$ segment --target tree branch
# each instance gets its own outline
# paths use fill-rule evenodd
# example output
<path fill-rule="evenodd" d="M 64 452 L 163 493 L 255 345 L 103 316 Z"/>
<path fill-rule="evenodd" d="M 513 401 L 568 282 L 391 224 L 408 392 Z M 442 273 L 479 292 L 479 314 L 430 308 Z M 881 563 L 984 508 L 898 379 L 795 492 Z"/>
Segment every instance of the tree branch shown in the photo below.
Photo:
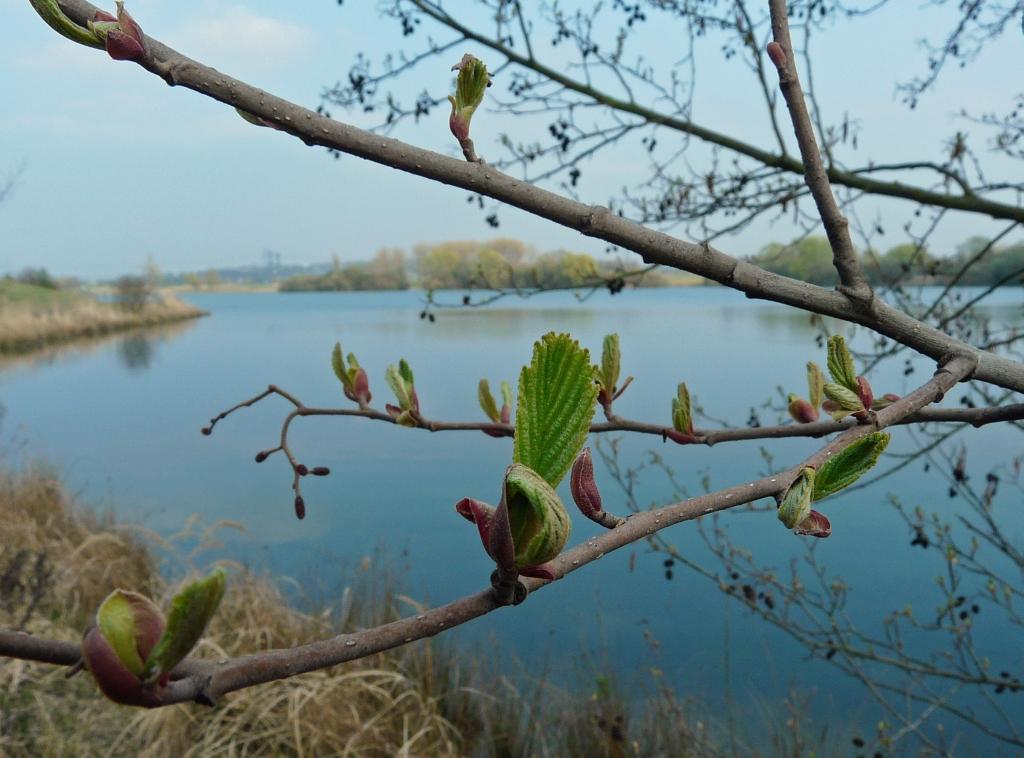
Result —
<path fill-rule="evenodd" d="M 172 673 L 172 681 L 165 691 L 160 705 L 191 701 L 209 705 L 230 692 L 351 661 L 432 636 L 496 610 L 500 607 L 492 590 L 486 590 L 416 615 L 370 629 L 288 649 L 274 650 L 216 662 L 188 659 Z M 559 555 L 550 563 L 554 580 L 523 579 L 527 591 L 536 591 L 619 548 L 644 539 L 670 526 L 767 497 L 780 498 L 800 471 L 809 466 L 815 468 L 860 437 L 890 425 L 942 398 L 943 394 L 972 373 L 975 361 L 972 355 L 952 357 L 920 388 L 872 416 L 870 423 L 851 428 L 794 467 L 777 474 L 631 516 L 616 527 Z M 26 634 L 0 631 L 0 655 L 73 666 L 79 659 L 71 659 L 74 643 L 46 640 Z"/>
<path fill-rule="evenodd" d="M 511 62 L 535 72 L 568 89 L 615 110 L 636 115 L 651 123 L 666 127 L 751 158 L 765 165 L 798 174 L 805 174 L 805 165 L 789 155 L 773 153 L 685 119 L 659 112 L 632 101 L 618 99 L 535 59 L 524 56 L 499 41 L 481 34 L 463 24 L 434 4 L 419 0 L 409 0 L 422 12 L 439 23 L 480 44 L 499 53 Z M 1024 221 L 1024 208 L 982 198 L 972 194 L 955 195 L 937 192 L 899 182 L 889 182 L 872 179 L 854 171 L 847 171 L 830 165 L 827 170 L 828 178 L 835 184 L 877 195 L 900 198 L 927 205 L 982 214 L 998 219 Z"/>
<path fill-rule="evenodd" d="M 840 293 L 771 273 L 705 245 L 690 243 L 621 218 L 603 207 L 585 205 L 505 175 L 489 166 L 451 158 L 330 119 L 206 67 L 147 36 L 147 58 L 141 65 L 172 85 L 180 85 L 254 115 L 311 145 L 320 145 L 493 198 L 639 254 L 647 263 L 658 263 L 691 272 L 746 293 L 748 297 L 764 299 L 861 324 L 937 360 L 951 353 L 970 353 L 978 359 L 975 378 L 1017 391 L 1024 391 L 1024 365 L 1006 357 L 979 350 L 919 321 L 874 297 L 868 308 L 858 307 Z M 96 13 L 96 7 L 84 0 L 63 0 L 62 7 L 75 22 L 85 24 Z"/>
<path fill-rule="evenodd" d="M 800 81 L 790 35 L 786 0 L 770 0 L 769 4 L 774 42 L 770 43 L 768 53 L 778 72 L 780 87 L 787 105 L 805 168 L 805 180 L 815 202 L 833 252 L 833 262 L 845 292 L 858 301 L 865 302 L 872 298 L 872 290 L 859 264 L 856 251 L 849 233 L 849 224 L 836 203 L 815 137 Z"/>

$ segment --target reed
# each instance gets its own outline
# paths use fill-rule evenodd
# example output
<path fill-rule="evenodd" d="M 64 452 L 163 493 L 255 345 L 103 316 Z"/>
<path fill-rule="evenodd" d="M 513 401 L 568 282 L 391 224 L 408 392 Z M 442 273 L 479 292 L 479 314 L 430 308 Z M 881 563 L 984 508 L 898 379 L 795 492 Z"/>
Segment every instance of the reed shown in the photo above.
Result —
<path fill-rule="evenodd" d="M 139 311 L 131 311 L 84 296 L 66 296 L 47 298 L 5 298 L 0 291 L 0 353 L 19 353 L 31 351 L 52 344 L 184 320 L 206 315 L 205 311 L 172 297 L 164 297 L 149 303 Z"/>

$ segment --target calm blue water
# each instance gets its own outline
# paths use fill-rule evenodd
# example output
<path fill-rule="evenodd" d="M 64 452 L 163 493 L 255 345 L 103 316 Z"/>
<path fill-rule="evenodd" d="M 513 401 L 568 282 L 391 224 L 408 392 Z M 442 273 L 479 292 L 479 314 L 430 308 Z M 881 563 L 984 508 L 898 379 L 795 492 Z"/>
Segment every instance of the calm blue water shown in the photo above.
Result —
<path fill-rule="evenodd" d="M 408 594 L 438 603 L 482 588 L 491 570 L 473 527 L 451 511 L 463 495 L 496 502 L 501 475 L 511 456 L 511 441 L 464 433 L 432 434 L 354 419 L 301 419 L 292 426 L 292 446 L 304 463 L 331 466 L 332 476 L 304 480 L 308 517 L 300 523 L 292 514 L 289 471 L 280 456 L 256 466 L 252 455 L 275 444 L 287 405 L 277 398 L 231 416 L 207 439 L 198 430 L 216 413 L 276 382 L 312 406 L 347 405 L 328 363 L 336 339 L 369 370 L 376 405 L 389 397 L 382 370 L 401 356 L 411 361 L 424 415 L 440 419 L 481 419 L 475 392 L 479 378 L 514 381 L 536 338 L 550 330 L 567 330 L 598 354 L 604 333 L 620 333 L 624 373 L 638 378 L 615 407 L 622 416 L 667 423 L 674 386 L 683 379 L 706 412 L 742 426 L 755 406 L 763 423 L 776 422 L 778 412 L 760 407 L 769 399 L 779 405 L 778 387 L 803 393 L 805 361 L 825 363 L 807 316 L 715 287 L 595 295 L 583 305 L 560 294 L 502 303 L 489 309 L 441 312 L 435 324 L 418 319 L 418 293 L 216 294 L 189 297 L 213 315 L 192 324 L 8 363 L 0 371 L 4 445 L 23 459 L 40 456 L 55 464 L 81 499 L 168 534 L 180 529 L 189 515 L 239 521 L 246 534 L 225 533 L 229 551 L 252 564 L 334 586 L 364 557 L 381 547 L 403 569 Z M 635 545 L 530 598 L 528 602 L 448 634 L 449 640 L 496 640 L 531 668 L 569 679 L 580 656 L 595 657 L 628 684 L 650 685 L 653 666 L 681 693 L 735 701 L 753 724 L 791 689 L 812 693 L 815 717 L 868 732 L 879 713 L 861 687 L 826 663 L 807 660 L 801 648 L 699 577 L 677 566 L 672 582 L 663 578 L 663 555 Z M 845 613 L 873 632 L 884 615 L 910 604 L 928 610 L 940 602 L 934 579 L 944 568 L 935 554 L 908 547 L 911 535 L 887 502 L 889 493 L 950 516 L 964 505 L 947 497 L 948 482 L 917 462 L 876 485 L 826 503 L 834 536 L 815 545 L 818 558 L 853 588 Z M 687 491 L 698 494 L 705 475 L 714 487 L 735 484 L 769 470 L 758 441 L 705 449 L 640 438 L 623 441 L 623 464 L 638 464 L 653 447 L 672 465 Z M 740 514 L 719 521 L 734 541 L 783 576 L 804 558 L 807 544 L 782 528 L 772 514 Z M 970 443 L 969 471 L 976 482 L 1023 451 L 1021 432 L 1006 425 L 962 434 Z M 979 615 L 974 631 L 979 645 L 997 667 L 1024 676 L 1020 630 L 999 626 L 996 610 Z M 928 365 L 906 378 L 899 358 L 871 375 L 876 392 L 902 393 L 927 377 Z M 1019 539 L 1024 528 L 1019 491 L 1006 487 L 996 503 L 1010 536 Z M 682 551 L 717 569 L 693 524 L 665 533 Z M 1023 295 L 1016 289 L 999 293 L 988 313 L 1001 322 L 1020 323 Z M 788 466 L 821 443 L 788 439 L 769 445 L 777 467 Z M 664 502 L 671 488 L 652 471 L 640 480 L 641 503 Z M 598 476 L 609 510 L 623 499 L 604 469 Z M 1003 696 L 998 703 L 1024 718 L 1024 695 Z M 891 453 L 914 449 L 906 430 L 895 431 Z M 573 543 L 600 530 L 576 518 Z"/>

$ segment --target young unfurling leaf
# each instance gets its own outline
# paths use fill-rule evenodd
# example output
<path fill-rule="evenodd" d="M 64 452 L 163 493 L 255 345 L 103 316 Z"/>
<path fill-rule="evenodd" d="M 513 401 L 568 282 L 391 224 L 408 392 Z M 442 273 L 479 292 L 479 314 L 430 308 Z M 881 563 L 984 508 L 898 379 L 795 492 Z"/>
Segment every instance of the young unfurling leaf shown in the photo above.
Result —
<path fill-rule="evenodd" d="M 672 401 L 672 412 L 673 428 L 677 431 L 689 436 L 693 436 L 693 430 L 690 395 L 687 387 L 685 383 L 679 383 L 677 390 L 677 395 Z"/>
<path fill-rule="evenodd" d="M 858 439 L 820 466 L 814 480 L 814 490 L 812 500 L 817 501 L 843 489 L 853 483 L 874 466 L 889 442 L 890 434 L 882 432 L 874 432 Z"/>
<path fill-rule="evenodd" d="M 827 367 L 834 382 L 856 393 L 859 387 L 852 357 L 842 336 L 834 335 L 829 338 L 828 343 Z"/>
<path fill-rule="evenodd" d="M 166 672 L 170 672 L 192 649 L 199 640 L 220 603 L 225 590 L 226 575 L 223 569 L 218 567 L 203 579 L 189 583 L 178 592 L 173 599 L 164 632 L 147 659 L 143 676 L 150 680 L 155 680 Z"/>
<path fill-rule="evenodd" d="M 620 358 L 619 335 L 614 333 L 604 336 L 601 366 L 599 374 L 600 390 L 600 398 L 602 403 L 609 403 L 614 399 L 620 374 Z"/>
<path fill-rule="evenodd" d="M 811 501 L 814 487 L 815 475 L 815 469 L 807 467 L 803 469 L 795 481 L 789 487 L 778 510 L 778 517 L 787 528 L 794 529 L 808 518 L 811 510 Z"/>
<path fill-rule="evenodd" d="M 353 353 L 347 355 L 348 367 L 346 368 L 345 361 L 340 343 L 336 343 L 332 352 L 331 361 L 332 369 L 342 385 L 345 396 L 354 401 L 364 405 L 369 403 L 372 398 L 369 388 L 367 373 L 361 367 Z"/>
<path fill-rule="evenodd" d="M 807 376 L 809 395 L 809 401 L 812 407 L 816 410 L 820 408 L 823 398 L 824 377 L 819 366 L 812 361 L 807 363 Z"/>
<path fill-rule="evenodd" d="M 857 393 L 848 389 L 844 386 L 831 382 L 824 385 L 824 393 L 835 405 L 835 410 L 829 411 L 834 419 L 838 420 L 865 409 Z"/>
<path fill-rule="evenodd" d="M 519 383 L 519 404 L 517 410 L 513 460 L 533 470 L 553 487 L 562 480 L 585 441 L 594 412 L 598 389 L 589 353 L 567 334 L 549 333 L 535 344 L 531 363 L 521 371 Z"/>
<path fill-rule="evenodd" d="M 478 386 L 478 400 L 481 407 L 487 417 L 496 423 L 501 423 L 501 416 L 494 397 L 491 392 L 487 379 L 481 379 Z"/>

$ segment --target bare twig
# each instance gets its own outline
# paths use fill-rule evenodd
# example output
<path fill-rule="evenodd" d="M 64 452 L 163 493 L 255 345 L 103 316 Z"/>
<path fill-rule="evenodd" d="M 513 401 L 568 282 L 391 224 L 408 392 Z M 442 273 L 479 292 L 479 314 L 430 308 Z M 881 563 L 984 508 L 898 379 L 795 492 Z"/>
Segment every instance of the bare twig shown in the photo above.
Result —
<path fill-rule="evenodd" d="M 647 263 L 658 263 L 691 272 L 760 298 L 861 324 L 937 360 L 951 353 L 972 353 L 978 361 L 975 378 L 1018 391 L 1024 391 L 1024 365 L 1006 357 L 979 350 L 921 322 L 874 297 L 866 307 L 843 294 L 772 273 L 707 246 L 686 242 L 627 220 L 603 207 L 586 205 L 507 176 L 488 165 L 465 162 L 355 128 L 296 105 L 211 69 L 147 37 L 147 59 L 141 65 L 170 84 L 183 86 L 250 113 L 312 145 L 320 145 L 491 197 L 639 254 Z M 84 0 L 64 0 L 62 5 L 73 20 L 82 24 L 93 18 L 97 8 Z"/>
<path fill-rule="evenodd" d="M 843 291 L 859 302 L 871 300 L 872 290 L 860 266 L 850 234 L 848 221 L 838 207 L 829 182 L 829 178 L 818 148 L 799 77 L 789 29 L 788 14 L 785 0 L 769 0 L 774 41 L 769 43 L 768 54 L 778 71 L 781 90 L 786 101 L 805 168 L 805 180 L 813 197 L 833 252 L 833 262 L 838 273 Z"/>
<path fill-rule="evenodd" d="M 374 628 L 284 650 L 276 650 L 215 662 L 188 660 L 175 672 L 160 704 L 190 701 L 209 705 L 228 692 L 313 671 L 371 655 L 417 640 L 429 637 L 503 607 L 490 589 L 419 614 Z M 621 547 L 647 538 L 669 526 L 768 497 L 779 498 L 804 467 L 816 467 L 860 437 L 897 422 L 933 402 L 973 371 L 974 359 L 970 356 L 955 356 L 939 368 L 933 377 L 918 389 L 874 415 L 868 423 L 849 429 L 794 467 L 774 475 L 634 515 L 615 528 L 565 552 L 551 562 L 554 580 L 523 579 L 527 591 L 535 591 Z M 71 644 L 16 633 L 0 632 L 0 655 L 74 666 L 78 659 Z"/>

